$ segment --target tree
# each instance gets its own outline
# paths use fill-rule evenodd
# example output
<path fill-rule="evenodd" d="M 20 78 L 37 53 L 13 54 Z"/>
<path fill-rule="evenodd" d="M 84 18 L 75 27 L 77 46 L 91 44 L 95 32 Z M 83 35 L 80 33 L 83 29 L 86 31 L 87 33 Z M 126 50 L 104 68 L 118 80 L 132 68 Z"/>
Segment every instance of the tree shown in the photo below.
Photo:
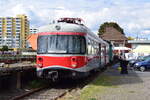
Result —
<path fill-rule="evenodd" d="M 98 34 L 101 35 L 105 33 L 106 29 L 106 27 L 112 27 L 116 29 L 123 34 L 124 34 L 123 30 L 117 23 L 113 22 L 107 22 L 103 23 L 100 27 L 98 31 Z"/>
<path fill-rule="evenodd" d="M 4 45 L 2 48 L 2 51 L 8 51 L 8 46 Z"/>
<path fill-rule="evenodd" d="M 128 38 L 127 36 L 128 40 L 134 40 L 134 38 L 130 36 Z"/>

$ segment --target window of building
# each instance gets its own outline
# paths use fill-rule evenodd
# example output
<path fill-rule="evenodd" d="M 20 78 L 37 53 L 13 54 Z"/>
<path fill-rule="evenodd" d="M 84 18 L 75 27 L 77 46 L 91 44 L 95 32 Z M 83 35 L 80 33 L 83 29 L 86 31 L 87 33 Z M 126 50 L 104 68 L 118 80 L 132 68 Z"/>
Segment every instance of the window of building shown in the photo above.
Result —
<path fill-rule="evenodd" d="M 5 18 L 8 20 L 9 20 L 13 19 L 10 17 Z"/>
<path fill-rule="evenodd" d="M 20 23 L 22 21 L 20 20 L 16 20 L 16 23 Z"/>
<path fill-rule="evenodd" d="M 16 38 L 20 38 L 20 36 L 16 36 Z"/>
<path fill-rule="evenodd" d="M 20 29 L 22 27 L 16 27 L 16 29 Z"/>
<path fill-rule="evenodd" d="M 19 35 L 20 35 L 20 31 L 18 32 L 16 32 L 16 36 Z"/>
<path fill-rule="evenodd" d="M 7 24 L 7 27 L 12 27 L 12 24 Z"/>
<path fill-rule="evenodd" d="M 17 21 L 22 19 L 20 19 L 20 18 L 16 18 Z"/>
<path fill-rule="evenodd" d="M 7 32 L 11 32 L 11 30 L 7 30 Z"/>
<path fill-rule="evenodd" d="M 8 30 L 12 29 L 12 27 L 7 27 L 7 31 Z"/>
<path fill-rule="evenodd" d="M 16 30 L 16 32 L 20 32 L 20 30 Z"/>
<path fill-rule="evenodd" d="M 21 26 L 20 22 L 19 25 L 17 22 L 16 27 L 21 27 Z"/>
<path fill-rule="evenodd" d="M 8 24 L 12 23 L 12 21 L 7 21 L 7 25 Z"/>
<path fill-rule="evenodd" d="M 17 41 L 18 41 L 21 39 L 19 38 L 14 39 Z"/>

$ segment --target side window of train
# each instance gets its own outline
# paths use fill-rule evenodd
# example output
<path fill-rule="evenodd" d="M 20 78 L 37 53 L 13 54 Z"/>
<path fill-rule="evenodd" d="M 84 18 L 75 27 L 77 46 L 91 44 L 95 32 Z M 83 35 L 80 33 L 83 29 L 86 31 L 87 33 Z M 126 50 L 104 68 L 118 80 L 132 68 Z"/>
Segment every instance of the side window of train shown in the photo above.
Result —
<path fill-rule="evenodd" d="M 94 41 L 92 39 L 91 43 L 92 51 L 91 49 L 91 54 L 94 54 Z"/>
<path fill-rule="evenodd" d="M 88 54 L 91 54 L 92 47 L 91 46 L 91 41 L 92 40 L 88 39 Z"/>
<path fill-rule="evenodd" d="M 95 45 L 96 49 L 96 55 L 99 55 L 99 47 L 97 41 L 96 43 L 96 47 Z"/>
<path fill-rule="evenodd" d="M 94 54 L 94 41 L 90 39 L 87 40 L 89 40 L 88 43 L 88 54 Z"/>
<path fill-rule="evenodd" d="M 98 52 L 98 44 L 99 43 L 95 42 L 95 53 L 97 56 Z"/>
<path fill-rule="evenodd" d="M 93 41 L 92 45 L 93 49 L 92 50 L 92 54 L 95 54 L 95 42 Z"/>
<path fill-rule="evenodd" d="M 85 38 L 81 38 L 80 41 L 81 39 L 81 53 L 85 53 L 86 51 L 86 42 Z"/>
<path fill-rule="evenodd" d="M 98 44 L 95 40 L 93 44 L 94 50 L 93 54 L 97 55 L 98 53 Z"/>
<path fill-rule="evenodd" d="M 103 58 L 104 54 L 104 48 L 102 44 L 101 46 L 101 55 Z"/>

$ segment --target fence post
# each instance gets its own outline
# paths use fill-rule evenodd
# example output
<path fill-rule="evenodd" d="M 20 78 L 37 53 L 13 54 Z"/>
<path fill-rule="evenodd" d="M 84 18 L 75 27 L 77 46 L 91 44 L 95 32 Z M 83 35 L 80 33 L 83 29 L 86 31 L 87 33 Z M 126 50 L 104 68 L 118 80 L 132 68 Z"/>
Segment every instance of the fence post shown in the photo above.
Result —
<path fill-rule="evenodd" d="M 16 88 L 19 89 L 21 88 L 21 72 L 17 72 L 17 83 Z"/>

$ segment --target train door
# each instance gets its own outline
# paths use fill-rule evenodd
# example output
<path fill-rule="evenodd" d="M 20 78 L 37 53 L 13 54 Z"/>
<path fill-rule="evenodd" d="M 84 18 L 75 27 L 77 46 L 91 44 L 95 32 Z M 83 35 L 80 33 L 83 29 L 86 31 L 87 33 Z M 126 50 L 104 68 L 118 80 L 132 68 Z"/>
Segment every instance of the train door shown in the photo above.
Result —
<path fill-rule="evenodd" d="M 104 47 L 106 48 L 106 52 L 105 50 L 106 59 L 106 63 L 104 64 L 108 64 L 110 61 L 110 53 L 109 55 L 110 52 L 109 45 Z"/>
<path fill-rule="evenodd" d="M 99 65 L 100 67 L 102 62 L 101 59 L 101 44 L 99 44 L 99 59 L 100 57 L 99 62 L 100 62 Z"/>
<path fill-rule="evenodd" d="M 112 45 L 113 44 L 109 43 L 109 62 L 112 62 L 113 58 L 113 54 Z"/>
<path fill-rule="evenodd" d="M 101 49 L 101 58 L 102 66 L 104 67 L 108 62 L 108 58 L 107 51 L 108 53 L 107 49 L 108 49 L 106 45 L 104 44 L 102 44 Z"/>
<path fill-rule="evenodd" d="M 106 46 L 104 46 L 104 52 L 103 50 L 104 54 L 104 63 L 106 66 L 107 61 L 106 48 Z"/>
<path fill-rule="evenodd" d="M 103 67 L 105 61 L 104 60 L 104 47 L 102 43 L 101 46 L 101 67 Z"/>

